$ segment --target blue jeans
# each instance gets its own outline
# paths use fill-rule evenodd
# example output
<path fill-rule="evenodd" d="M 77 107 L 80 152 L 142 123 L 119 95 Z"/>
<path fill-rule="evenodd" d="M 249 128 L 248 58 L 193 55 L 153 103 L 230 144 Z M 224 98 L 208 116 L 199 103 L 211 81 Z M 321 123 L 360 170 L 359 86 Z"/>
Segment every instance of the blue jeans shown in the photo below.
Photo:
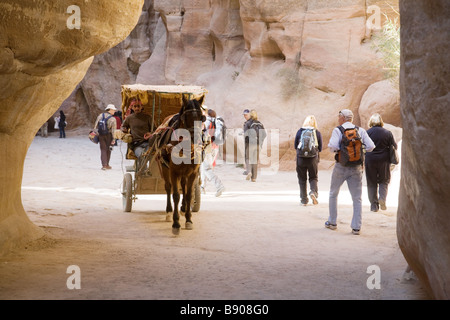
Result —
<path fill-rule="evenodd" d="M 351 223 L 351 228 L 359 230 L 361 227 L 362 215 L 361 217 L 362 207 L 362 182 L 363 168 L 362 166 L 350 167 L 345 167 L 338 163 L 336 163 L 332 173 L 329 197 L 329 216 L 328 221 L 332 224 L 336 224 L 337 216 L 337 200 L 340 188 L 346 180 L 353 202 L 353 217 Z"/>

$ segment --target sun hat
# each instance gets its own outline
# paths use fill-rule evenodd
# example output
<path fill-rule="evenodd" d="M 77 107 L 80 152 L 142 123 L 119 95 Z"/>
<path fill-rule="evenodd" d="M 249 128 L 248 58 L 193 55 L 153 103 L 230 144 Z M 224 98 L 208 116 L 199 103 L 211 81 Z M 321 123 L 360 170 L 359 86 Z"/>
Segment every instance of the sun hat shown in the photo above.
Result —
<path fill-rule="evenodd" d="M 117 111 L 117 108 L 112 104 L 108 104 L 106 108 L 105 109 L 106 111 L 111 109 L 112 110 Z"/>

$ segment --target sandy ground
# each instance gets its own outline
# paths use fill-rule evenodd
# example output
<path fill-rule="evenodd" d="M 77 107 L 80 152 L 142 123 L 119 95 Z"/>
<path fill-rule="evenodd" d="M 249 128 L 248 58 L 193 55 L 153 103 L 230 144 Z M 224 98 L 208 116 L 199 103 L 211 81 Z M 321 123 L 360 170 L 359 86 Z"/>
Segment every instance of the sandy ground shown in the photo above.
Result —
<path fill-rule="evenodd" d="M 361 236 L 351 235 L 350 223 L 352 213 L 350 196 L 345 185 L 339 197 L 338 229 L 334 232 L 323 227 L 328 217 L 328 191 L 331 170 L 319 172 L 319 205 L 300 206 L 296 172 L 280 172 L 270 175 L 261 174 L 256 183 L 245 180 L 241 168 L 225 163 L 218 165 L 215 170 L 226 186 L 226 192 L 219 198 L 215 197 L 212 185 L 202 197 L 201 210 L 193 215 L 194 230 L 182 229 L 179 236 L 172 236 L 170 223 L 165 221 L 165 195 L 138 196 L 131 213 L 123 212 L 120 190 L 125 166 L 133 163 L 124 159 L 125 146 L 115 148 L 112 155 L 112 170 L 100 171 L 100 148 L 88 140 L 87 131 L 81 135 L 77 132 L 67 132 L 67 139 L 59 139 L 56 133 L 51 133 L 48 138 L 36 137 L 29 150 L 25 163 L 22 192 L 23 204 L 31 220 L 47 233 L 45 237 L 0 259 L 0 299 L 169 299 L 173 300 L 204 299 L 222 300 L 231 299 L 253 300 L 356 299 L 428 299 L 417 279 L 405 280 L 402 276 L 407 265 L 398 246 L 396 235 L 396 215 L 399 180 L 399 169 L 394 170 L 388 201 L 388 210 L 375 213 L 370 212 L 365 188 L 363 192 L 363 224 Z M 69 275 L 66 269 L 73 264 L 80 268 L 81 289 L 67 289 Z M 367 272 L 369 265 L 380 267 L 380 289 L 369 289 L 366 282 L 372 274 Z"/>

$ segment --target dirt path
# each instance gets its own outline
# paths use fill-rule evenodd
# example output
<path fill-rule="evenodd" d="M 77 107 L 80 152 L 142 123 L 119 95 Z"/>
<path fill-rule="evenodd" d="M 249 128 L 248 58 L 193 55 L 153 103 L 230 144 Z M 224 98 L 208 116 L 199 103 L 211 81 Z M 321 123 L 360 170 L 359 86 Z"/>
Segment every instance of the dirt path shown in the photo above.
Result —
<path fill-rule="evenodd" d="M 69 131 L 67 139 L 36 137 L 26 159 L 22 195 L 24 206 L 31 220 L 47 232 L 47 236 L 7 256 L 0 259 L 0 299 L 256 299 L 296 300 L 305 299 L 427 299 L 418 281 L 402 279 L 406 264 L 397 244 L 396 233 L 396 196 L 398 181 L 392 182 L 387 212 L 370 213 L 366 193 L 363 199 L 363 228 L 360 237 L 350 234 L 351 206 L 347 189 L 343 187 L 339 200 L 338 230 L 333 231 L 323 228 L 328 215 L 328 189 L 331 171 L 321 171 L 319 175 L 319 206 L 299 207 L 298 187 L 295 172 L 279 172 L 274 175 L 261 175 L 256 183 L 245 181 L 241 169 L 232 164 L 220 164 L 216 169 L 227 189 L 220 198 L 216 198 L 211 187 L 202 198 L 200 213 L 194 213 L 194 231 L 182 229 L 178 238 L 171 234 L 171 224 L 165 221 L 165 195 L 139 196 L 131 213 L 123 213 L 120 187 L 123 177 L 122 166 L 131 164 L 123 160 L 120 148 L 113 150 L 112 171 L 100 171 L 99 148 L 88 141 L 87 136 L 74 136 Z M 66 283 L 68 278 L 67 267 L 77 265 L 81 272 L 81 289 L 68 290 Z M 366 270 L 374 264 L 381 269 L 381 288 L 369 290 L 366 284 L 370 275 Z"/>

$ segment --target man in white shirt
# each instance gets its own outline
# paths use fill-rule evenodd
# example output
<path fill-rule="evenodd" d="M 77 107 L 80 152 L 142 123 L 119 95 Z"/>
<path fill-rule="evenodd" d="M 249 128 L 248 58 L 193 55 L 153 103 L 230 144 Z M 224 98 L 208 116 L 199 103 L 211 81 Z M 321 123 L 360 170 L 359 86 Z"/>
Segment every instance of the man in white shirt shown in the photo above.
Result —
<path fill-rule="evenodd" d="M 351 166 L 345 166 L 336 161 L 332 174 L 329 197 L 329 217 L 325 224 L 327 228 L 334 230 L 337 228 L 337 200 L 340 188 L 345 181 L 347 181 L 348 188 L 352 197 L 353 205 L 353 217 L 351 223 L 352 233 L 357 235 L 360 234 L 361 225 L 362 197 L 362 187 L 363 165 Z M 354 128 L 352 110 L 345 109 L 339 112 L 338 119 L 339 126 L 341 126 L 345 129 Z M 342 138 L 342 133 L 338 126 L 333 131 L 328 146 L 332 152 L 339 152 Z M 358 127 L 357 129 L 366 151 L 371 152 L 375 147 L 374 143 L 363 128 Z"/>

